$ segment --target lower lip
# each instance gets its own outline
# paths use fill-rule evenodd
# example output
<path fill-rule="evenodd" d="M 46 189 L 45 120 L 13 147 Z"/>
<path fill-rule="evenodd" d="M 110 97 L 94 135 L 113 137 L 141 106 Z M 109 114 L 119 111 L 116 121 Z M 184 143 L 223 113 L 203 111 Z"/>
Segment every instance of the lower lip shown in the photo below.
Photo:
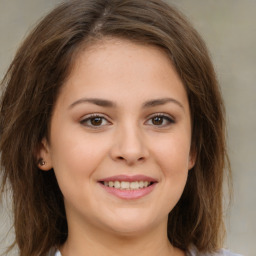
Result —
<path fill-rule="evenodd" d="M 134 190 L 125 190 L 117 189 L 113 187 L 109 187 L 104 185 L 101 183 L 99 183 L 101 186 L 103 188 L 109 193 L 119 198 L 124 199 L 129 199 L 129 200 L 142 198 L 143 197 L 147 195 L 152 192 L 155 187 L 157 183 L 153 183 L 153 184 L 145 188 L 138 189 Z"/>

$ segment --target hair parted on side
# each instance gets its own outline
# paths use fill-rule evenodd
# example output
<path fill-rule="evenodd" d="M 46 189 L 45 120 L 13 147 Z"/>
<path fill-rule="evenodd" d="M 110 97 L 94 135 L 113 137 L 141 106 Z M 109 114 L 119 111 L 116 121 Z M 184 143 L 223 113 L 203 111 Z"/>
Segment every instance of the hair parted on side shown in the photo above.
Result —
<path fill-rule="evenodd" d="M 2 190 L 10 181 L 13 196 L 14 224 L 16 240 L 21 256 L 30 256 L 46 255 L 50 248 L 64 244 L 68 233 L 63 198 L 53 171 L 43 172 L 38 167 L 37 150 L 42 139 L 49 136 L 49 127 L 54 106 L 62 85 L 69 75 L 76 57 L 85 46 L 108 37 L 122 38 L 144 44 L 155 45 L 163 49 L 172 61 L 186 89 L 190 105 L 192 121 L 192 149 L 197 158 L 194 168 L 190 170 L 187 183 L 181 199 L 169 215 L 167 232 L 170 242 L 175 246 L 187 251 L 190 244 L 194 244 L 200 251 L 213 252 L 222 246 L 224 232 L 222 198 L 223 200 L 223 177 L 230 174 L 229 168 L 224 168 L 228 160 L 226 151 L 224 109 L 220 92 L 214 69 L 203 41 L 195 30 L 176 9 L 159 0 L 74 0 L 62 3 L 43 19 L 30 34 L 19 49 L 6 75 L 1 84 L 3 92 L 0 105 L 0 141 L 2 184 Z"/>

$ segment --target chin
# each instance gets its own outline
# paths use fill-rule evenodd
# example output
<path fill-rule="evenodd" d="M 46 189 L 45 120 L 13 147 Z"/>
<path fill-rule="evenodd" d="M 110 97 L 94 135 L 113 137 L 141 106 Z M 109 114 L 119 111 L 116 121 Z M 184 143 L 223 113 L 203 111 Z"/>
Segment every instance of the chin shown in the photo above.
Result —
<path fill-rule="evenodd" d="M 114 219 L 107 221 L 103 221 L 108 224 L 104 226 L 106 227 L 106 228 L 115 234 L 119 235 L 120 236 L 129 237 L 141 235 L 143 233 L 148 232 L 156 227 L 160 225 L 160 221 L 155 219 L 155 221 L 153 216 L 148 216 L 141 214 L 135 214 L 128 210 L 129 214 L 126 213 L 125 215 L 117 216 L 116 215 Z"/>
<path fill-rule="evenodd" d="M 127 226 L 121 225 L 119 225 L 115 227 L 111 227 L 111 233 L 112 233 L 120 237 L 129 238 L 136 237 L 149 232 L 149 230 L 151 230 L 148 225 L 129 225 L 131 226 L 125 225 Z"/>

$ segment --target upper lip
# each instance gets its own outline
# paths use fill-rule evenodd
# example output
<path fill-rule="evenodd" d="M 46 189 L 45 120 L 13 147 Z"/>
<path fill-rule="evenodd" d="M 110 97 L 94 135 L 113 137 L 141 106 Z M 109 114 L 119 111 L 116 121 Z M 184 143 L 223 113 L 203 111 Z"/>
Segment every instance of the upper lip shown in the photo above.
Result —
<path fill-rule="evenodd" d="M 118 181 L 125 181 L 129 182 L 140 181 L 157 182 L 157 180 L 151 177 L 143 175 L 115 175 L 117 176 L 112 176 L 98 180 L 101 182 Z"/>

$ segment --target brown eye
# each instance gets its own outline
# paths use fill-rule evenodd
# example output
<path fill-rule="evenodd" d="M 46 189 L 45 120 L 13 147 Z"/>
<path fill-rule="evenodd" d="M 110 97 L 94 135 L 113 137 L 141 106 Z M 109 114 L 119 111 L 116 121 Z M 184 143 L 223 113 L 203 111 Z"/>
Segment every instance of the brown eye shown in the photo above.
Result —
<path fill-rule="evenodd" d="M 91 118 L 90 123 L 91 121 L 91 125 L 96 126 L 100 126 L 101 125 L 103 120 L 102 121 L 102 117 L 93 117 L 95 118 Z"/>
<path fill-rule="evenodd" d="M 82 125 L 93 129 L 94 128 L 100 128 L 110 124 L 110 123 L 105 117 L 96 115 L 88 115 L 90 116 L 86 117 L 82 120 L 80 122 Z"/>
<path fill-rule="evenodd" d="M 152 124 L 155 125 L 162 125 L 164 120 L 165 119 L 161 116 L 157 116 L 153 118 L 152 119 Z"/>
<path fill-rule="evenodd" d="M 160 128 L 168 127 L 168 126 L 173 124 L 174 123 L 175 123 L 174 119 L 168 115 L 166 114 L 157 114 L 149 118 L 146 122 L 147 125 L 156 126 L 158 126 Z"/>

